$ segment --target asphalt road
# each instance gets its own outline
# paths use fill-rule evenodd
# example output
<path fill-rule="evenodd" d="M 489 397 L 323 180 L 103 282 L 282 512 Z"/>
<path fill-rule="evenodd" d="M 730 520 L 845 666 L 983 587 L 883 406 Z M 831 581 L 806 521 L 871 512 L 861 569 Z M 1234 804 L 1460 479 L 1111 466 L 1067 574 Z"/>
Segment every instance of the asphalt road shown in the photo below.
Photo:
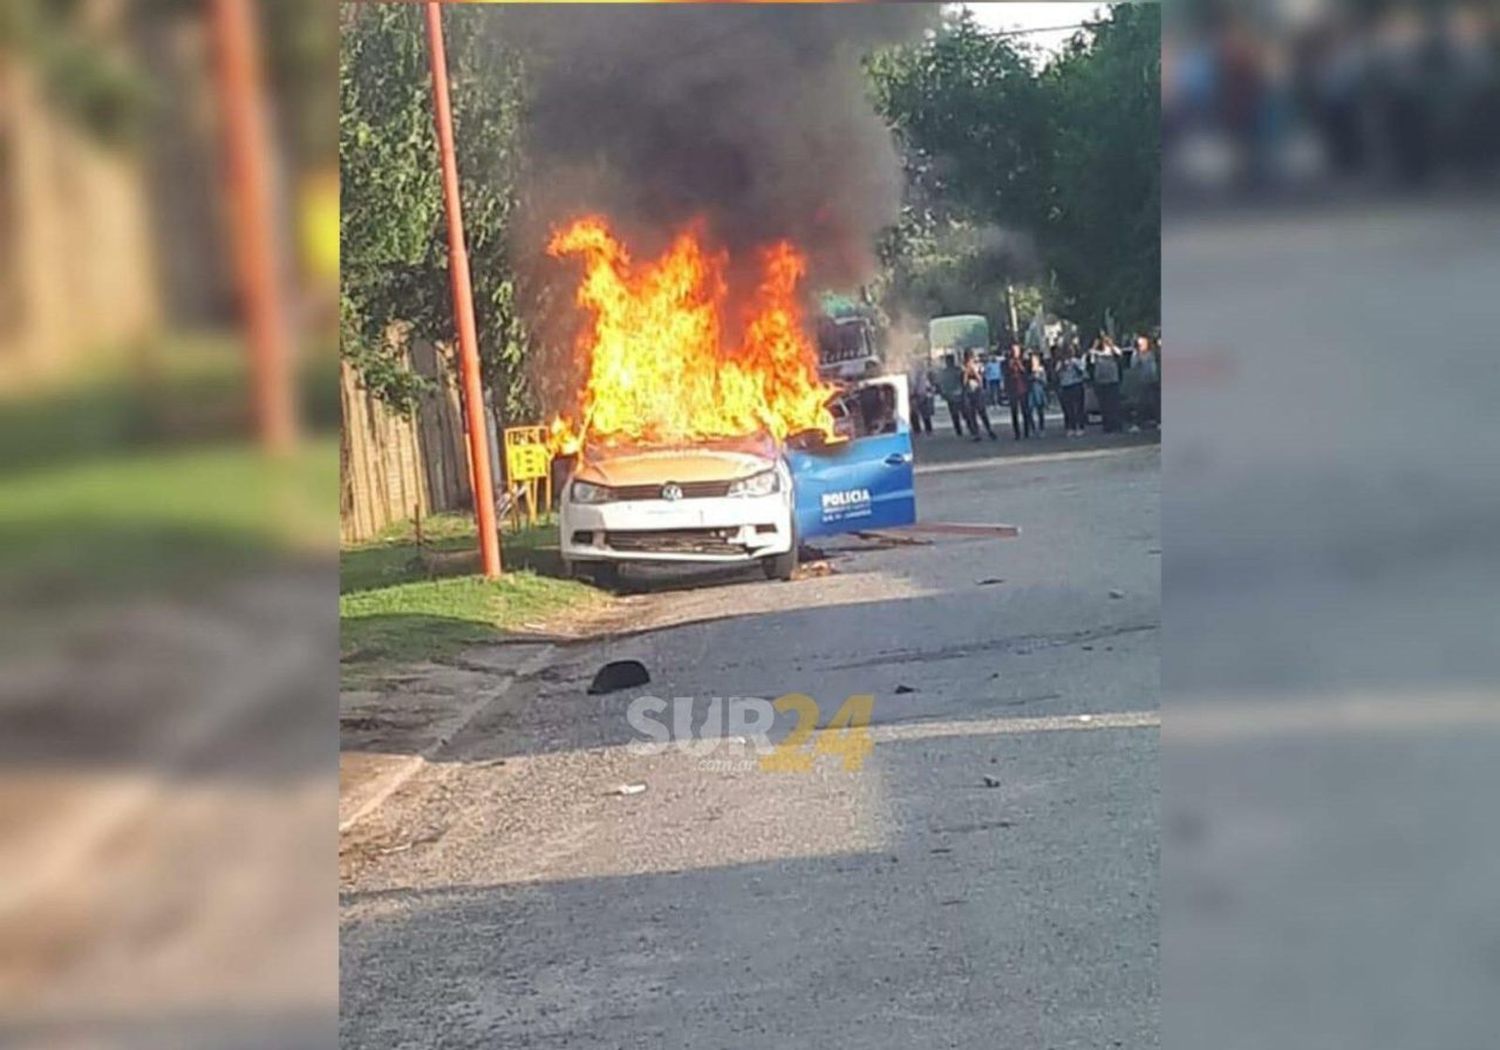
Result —
<path fill-rule="evenodd" d="M 347 872 L 342 904 L 342 1044 L 348 1047 L 1150 1047 L 1158 1045 L 1158 810 L 1159 448 L 1151 445 L 1052 455 L 1073 446 L 1050 438 L 1037 457 L 926 464 L 918 475 L 922 519 L 1019 525 L 1018 539 L 935 539 L 930 545 L 877 547 L 850 541 L 827 550 L 832 574 L 788 584 L 712 578 L 685 589 L 650 588 L 625 600 L 629 633 L 561 649 L 549 666 L 490 706 L 424 771 L 369 818 L 366 854 Z M 700 717 L 713 696 L 773 697 L 806 693 L 826 721 L 851 693 L 873 694 L 873 750 L 856 773 L 824 754 L 808 773 L 763 773 L 745 748 L 721 741 L 711 753 L 636 754 L 624 710 L 639 695 L 695 698 Z M 597 667 L 616 658 L 641 659 L 653 677 L 646 687 L 601 697 L 585 693 Z M 509 660 L 502 647 L 475 660 Z"/>

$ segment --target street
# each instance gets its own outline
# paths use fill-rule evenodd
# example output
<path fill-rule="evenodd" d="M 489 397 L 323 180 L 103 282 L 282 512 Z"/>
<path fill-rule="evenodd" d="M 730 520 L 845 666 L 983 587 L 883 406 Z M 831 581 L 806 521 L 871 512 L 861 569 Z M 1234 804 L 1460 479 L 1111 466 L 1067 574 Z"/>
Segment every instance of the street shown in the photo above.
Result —
<path fill-rule="evenodd" d="M 1158 636 L 1160 616 L 1159 447 L 1143 443 L 1085 450 L 1052 438 L 1017 458 L 965 458 L 949 435 L 945 456 L 918 454 L 917 489 L 921 521 L 1019 525 L 1018 538 L 926 537 L 912 545 L 846 539 L 826 546 L 827 571 L 790 584 L 716 577 L 673 589 L 653 583 L 621 598 L 615 629 L 601 639 L 554 646 L 496 645 L 469 654 L 463 673 L 511 678 L 430 760 L 344 836 L 341 943 L 342 1044 L 349 1047 L 738 1047 L 859 1046 L 1148 1047 L 1158 1045 Z M 700 714 L 713 697 L 776 697 L 795 691 L 818 703 L 823 726 L 851 694 L 873 694 L 873 750 L 856 773 L 821 755 L 810 773 L 762 772 L 742 745 L 724 742 L 710 753 L 635 753 L 625 708 L 638 696 L 693 697 Z M 597 696 L 585 692 L 598 667 L 613 659 L 639 659 L 652 675 L 648 686 Z"/>

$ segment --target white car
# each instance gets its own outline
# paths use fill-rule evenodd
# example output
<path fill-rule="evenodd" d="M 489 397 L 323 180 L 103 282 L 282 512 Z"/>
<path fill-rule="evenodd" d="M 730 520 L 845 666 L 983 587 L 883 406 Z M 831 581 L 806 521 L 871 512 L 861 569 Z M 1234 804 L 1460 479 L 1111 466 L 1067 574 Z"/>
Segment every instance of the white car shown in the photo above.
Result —
<path fill-rule="evenodd" d="M 599 583 L 612 583 L 621 562 L 728 564 L 760 562 L 769 578 L 790 579 L 797 565 L 793 485 L 789 467 L 774 442 L 766 437 L 703 444 L 681 449 L 585 448 L 561 499 L 560 537 L 563 562 L 569 575 L 590 575 Z"/>
<path fill-rule="evenodd" d="M 830 404 L 839 441 L 795 440 L 782 446 L 768 436 L 712 441 L 674 449 L 585 446 L 560 501 L 560 547 L 568 575 L 588 575 L 603 586 L 613 583 L 621 563 L 760 564 L 769 578 L 789 580 L 797 567 L 799 542 L 840 533 L 909 525 L 916 520 L 908 393 L 904 376 L 883 376 L 854 383 Z"/>

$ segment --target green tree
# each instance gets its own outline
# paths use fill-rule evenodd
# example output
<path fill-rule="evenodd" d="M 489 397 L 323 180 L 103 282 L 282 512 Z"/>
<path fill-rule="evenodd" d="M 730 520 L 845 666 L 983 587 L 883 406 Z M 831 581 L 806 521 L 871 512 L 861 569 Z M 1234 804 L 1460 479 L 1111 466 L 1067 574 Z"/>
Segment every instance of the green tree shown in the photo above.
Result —
<path fill-rule="evenodd" d="M 343 7 L 340 60 L 341 266 L 341 348 L 375 394 L 399 409 L 411 407 L 424 382 L 405 366 L 404 341 L 410 333 L 447 343 L 455 331 L 449 282 L 446 227 L 432 106 L 430 71 L 422 9 L 415 5 L 368 4 Z M 464 215 L 482 365 L 503 417 L 514 418 L 531 407 L 524 362 L 530 341 L 521 310 L 529 291 L 509 263 L 524 162 L 520 136 L 525 110 L 523 58 L 502 39 L 484 31 L 480 9 L 449 8 L 444 14 Z"/>
<path fill-rule="evenodd" d="M 1041 87 L 1030 57 L 1007 38 L 986 31 L 964 10 L 947 15 L 935 33 L 922 43 L 876 53 L 867 63 L 874 104 L 891 125 L 904 157 L 907 184 L 900 223 L 885 234 L 879 249 L 886 271 L 882 291 L 894 308 L 928 314 L 988 308 L 999 312 L 999 293 L 1009 279 L 1023 275 L 1035 266 L 1023 232 L 1032 228 L 1045 203 L 1041 148 L 1046 130 Z"/>
<path fill-rule="evenodd" d="M 1089 327 L 1101 324 L 1106 308 L 1127 328 L 1159 321 L 1159 10 L 1155 4 L 1119 4 L 1075 39 L 1060 59 L 1045 67 L 1009 37 L 983 29 L 965 11 L 948 15 L 931 38 L 872 56 L 868 63 L 874 102 L 891 125 L 906 158 L 907 188 L 901 220 L 883 239 L 879 250 L 885 266 L 882 292 L 895 307 L 927 314 L 981 308 L 1002 319 L 1004 288 L 1008 281 L 1047 287 L 1049 306 Z"/>
<path fill-rule="evenodd" d="M 1078 36 L 1068 50 L 1043 76 L 1050 125 L 1048 203 L 1042 234 L 1046 258 L 1066 298 L 1064 309 L 1085 328 L 1101 326 L 1107 309 L 1125 330 L 1141 329 L 1160 322 L 1160 10 L 1158 4 L 1118 4 L 1086 34 Z"/>

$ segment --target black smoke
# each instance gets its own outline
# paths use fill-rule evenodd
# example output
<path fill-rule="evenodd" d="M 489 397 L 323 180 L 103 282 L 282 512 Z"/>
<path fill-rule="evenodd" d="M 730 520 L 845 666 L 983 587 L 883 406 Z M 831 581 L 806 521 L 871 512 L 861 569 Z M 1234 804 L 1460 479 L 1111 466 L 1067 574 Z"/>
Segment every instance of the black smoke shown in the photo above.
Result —
<path fill-rule="evenodd" d="M 584 212 L 604 212 L 640 253 L 653 253 L 686 224 L 699 219 L 738 264 L 767 242 L 788 238 L 808 253 L 813 287 L 846 287 L 870 276 L 875 235 L 898 218 L 903 172 L 889 131 L 868 101 L 863 59 L 874 48 L 916 38 L 936 16 L 936 4 L 782 5 L 630 5 L 509 7 L 498 27 L 527 53 L 529 179 L 525 251 L 537 252 L 548 230 Z"/>

